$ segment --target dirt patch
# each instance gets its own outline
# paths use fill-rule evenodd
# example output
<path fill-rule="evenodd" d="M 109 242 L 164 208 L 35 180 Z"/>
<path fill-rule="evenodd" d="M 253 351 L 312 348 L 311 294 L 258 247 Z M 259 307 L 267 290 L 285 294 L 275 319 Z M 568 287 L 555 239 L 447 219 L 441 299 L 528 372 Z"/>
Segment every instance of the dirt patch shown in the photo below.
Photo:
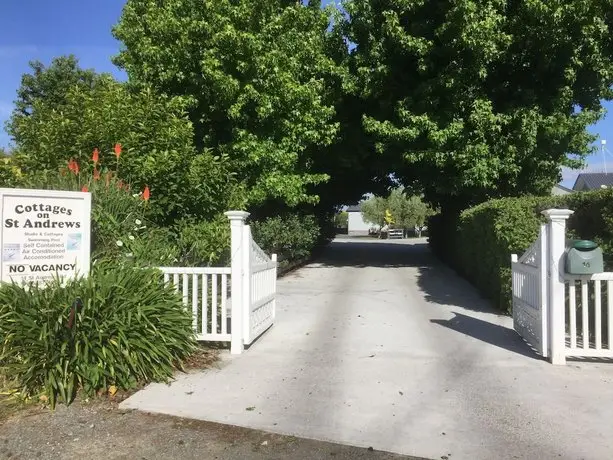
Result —
<path fill-rule="evenodd" d="M 372 450 L 267 433 L 259 431 L 212 423 L 117 409 L 116 405 L 96 401 L 88 403 L 78 401 L 69 407 L 62 406 L 53 412 L 39 409 L 24 412 L 0 424 L 0 459 L 74 459 L 78 458 L 97 459 L 237 459 L 332 459 L 407 459 L 407 457 Z"/>

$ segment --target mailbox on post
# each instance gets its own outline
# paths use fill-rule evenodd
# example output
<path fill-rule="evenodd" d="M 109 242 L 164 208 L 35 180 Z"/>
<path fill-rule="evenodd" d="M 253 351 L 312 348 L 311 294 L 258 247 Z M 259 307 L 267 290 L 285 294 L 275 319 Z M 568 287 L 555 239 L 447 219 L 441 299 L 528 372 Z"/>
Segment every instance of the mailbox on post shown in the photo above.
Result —
<path fill-rule="evenodd" d="M 565 269 L 566 273 L 576 275 L 587 275 L 604 272 L 603 254 L 601 249 L 595 242 L 586 240 L 574 240 L 566 250 Z"/>

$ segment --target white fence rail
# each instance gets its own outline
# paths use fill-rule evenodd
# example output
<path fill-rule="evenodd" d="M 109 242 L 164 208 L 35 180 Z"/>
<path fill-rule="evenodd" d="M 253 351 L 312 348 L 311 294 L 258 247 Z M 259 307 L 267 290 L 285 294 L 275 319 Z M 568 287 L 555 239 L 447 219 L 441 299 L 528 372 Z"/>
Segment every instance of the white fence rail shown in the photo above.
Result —
<path fill-rule="evenodd" d="M 388 232 L 388 239 L 403 239 L 404 237 L 404 229 L 389 229 Z"/>
<path fill-rule="evenodd" d="M 196 334 L 197 340 L 204 341 L 231 341 L 229 321 L 229 306 L 231 301 L 230 294 L 231 289 L 230 278 L 231 269 L 227 267 L 194 268 L 188 267 L 164 267 L 160 268 L 164 275 L 164 282 L 172 285 L 182 296 L 184 305 L 192 311 L 193 329 Z"/>
<path fill-rule="evenodd" d="M 567 275 L 565 280 L 566 290 L 566 306 L 565 310 L 566 326 L 565 355 L 569 357 L 590 357 L 613 358 L 613 273 L 599 273 L 591 276 L 579 276 Z"/>
<path fill-rule="evenodd" d="M 192 326 L 198 340 L 203 341 L 230 342 L 232 354 L 240 354 L 245 346 L 250 344 L 273 324 L 275 316 L 276 295 L 277 258 L 274 253 L 270 258 L 253 240 L 249 226 L 245 225 L 245 221 L 249 214 L 241 211 L 230 211 L 225 214 L 230 219 L 231 231 L 231 267 L 160 267 L 165 283 L 171 285 L 182 297 L 183 303 L 192 313 Z"/>

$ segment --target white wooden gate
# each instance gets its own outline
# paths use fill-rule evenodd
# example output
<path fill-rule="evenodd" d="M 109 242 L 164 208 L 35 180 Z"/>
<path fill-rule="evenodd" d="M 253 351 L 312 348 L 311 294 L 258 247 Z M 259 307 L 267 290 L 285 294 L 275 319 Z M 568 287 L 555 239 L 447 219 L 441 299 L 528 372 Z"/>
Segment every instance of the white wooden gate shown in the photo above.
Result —
<path fill-rule="evenodd" d="M 512 255 L 512 291 L 513 321 L 514 329 L 541 355 L 547 358 L 549 350 L 548 346 L 549 342 L 548 338 L 547 275 L 546 269 L 547 229 L 544 224 L 540 230 L 539 236 L 529 249 L 518 259 L 516 255 Z"/>
<path fill-rule="evenodd" d="M 231 353 L 240 355 L 245 345 L 249 345 L 274 323 L 276 303 L 277 255 L 273 254 L 269 257 L 252 238 L 250 227 L 244 223 L 249 214 L 242 211 L 230 211 L 225 214 L 230 219 L 231 231 L 231 263 L 229 267 L 160 267 L 165 283 L 172 285 L 182 296 L 184 305 L 192 311 L 193 327 L 197 340 L 204 341 L 231 342 Z"/>
<path fill-rule="evenodd" d="M 245 264 L 245 296 L 248 301 L 244 302 L 245 310 L 245 317 L 249 319 L 243 323 L 244 327 L 243 337 L 245 346 L 250 344 L 273 324 L 275 316 L 276 300 L 277 257 L 275 253 L 270 257 L 264 252 L 252 238 L 250 227 L 245 225 L 244 236 L 244 247 L 247 248 Z"/>

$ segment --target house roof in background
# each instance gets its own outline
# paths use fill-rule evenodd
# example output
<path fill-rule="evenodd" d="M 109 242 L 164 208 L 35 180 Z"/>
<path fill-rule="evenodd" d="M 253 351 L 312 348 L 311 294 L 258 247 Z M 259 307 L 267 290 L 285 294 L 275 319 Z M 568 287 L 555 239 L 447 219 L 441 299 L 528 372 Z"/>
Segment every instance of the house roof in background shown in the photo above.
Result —
<path fill-rule="evenodd" d="M 562 184 L 557 184 L 553 187 L 556 188 L 557 188 L 567 192 L 573 192 L 573 190 L 561 185 Z"/>
<path fill-rule="evenodd" d="M 361 207 L 358 203 L 358 205 L 352 205 L 347 207 L 346 211 L 349 212 L 361 212 Z"/>
<path fill-rule="evenodd" d="M 587 189 L 592 190 L 600 189 L 602 185 L 609 186 L 613 186 L 613 173 L 580 173 L 577 178 L 572 190 L 576 190 L 576 187 L 582 182 L 584 183 Z"/>

